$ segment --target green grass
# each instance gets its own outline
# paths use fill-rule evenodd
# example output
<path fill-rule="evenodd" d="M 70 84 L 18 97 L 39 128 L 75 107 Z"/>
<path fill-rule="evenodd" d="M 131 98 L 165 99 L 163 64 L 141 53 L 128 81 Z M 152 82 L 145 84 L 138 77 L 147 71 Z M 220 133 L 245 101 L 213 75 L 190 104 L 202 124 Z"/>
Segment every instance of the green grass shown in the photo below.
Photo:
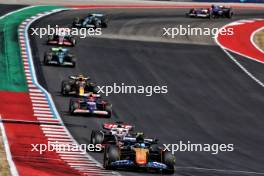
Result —
<path fill-rule="evenodd" d="M 10 15 L 0 20 L 0 78 L 0 90 L 13 91 L 20 92 L 24 92 L 28 91 L 28 89 L 24 72 L 23 65 L 20 53 L 20 48 L 18 38 L 18 26 L 26 19 L 32 16 L 41 12 L 46 11 L 52 10 L 58 8 L 54 6 L 35 6 L 37 7 L 28 8 L 16 13 Z"/>

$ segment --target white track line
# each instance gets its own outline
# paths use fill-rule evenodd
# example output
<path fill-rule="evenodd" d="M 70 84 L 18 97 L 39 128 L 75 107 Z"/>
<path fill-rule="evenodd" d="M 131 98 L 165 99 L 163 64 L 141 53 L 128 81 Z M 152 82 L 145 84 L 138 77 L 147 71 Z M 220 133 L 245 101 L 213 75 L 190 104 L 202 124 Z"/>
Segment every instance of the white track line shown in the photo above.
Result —
<path fill-rule="evenodd" d="M 43 104 L 39 104 L 33 103 L 33 107 L 49 107 L 48 103 Z"/>
<path fill-rule="evenodd" d="M 49 103 L 45 100 L 46 101 L 40 100 L 31 100 L 33 104 L 34 103 L 40 103 L 47 104 Z"/>
<path fill-rule="evenodd" d="M 55 117 L 53 115 L 47 114 L 43 114 L 35 113 L 34 116 L 43 117 Z M 53 120 L 59 120 L 57 119 L 50 119 Z"/>
<path fill-rule="evenodd" d="M 41 124 L 40 126 L 42 127 L 46 127 L 51 128 L 52 127 L 53 128 L 64 129 L 64 126 L 52 125 Z"/>
<path fill-rule="evenodd" d="M 204 168 L 196 167 L 182 167 L 178 166 L 180 167 L 176 167 L 176 169 L 189 169 L 187 170 L 191 169 L 196 170 L 207 171 L 222 172 L 230 174 L 244 174 L 248 175 L 249 174 L 260 175 L 264 175 L 264 172 L 259 172 L 247 171 L 237 170 L 233 170 L 217 169 Z"/>
<path fill-rule="evenodd" d="M 42 93 L 30 93 L 30 96 L 39 96 L 44 97 L 46 96 Z"/>
<path fill-rule="evenodd" d="M 53 113 L 49 110 L 35 110 L 34 108 L 34 113 L 47 114 L 51 114 Z"/>
<path fill-rule="evenodd" d="M 44 97 L 35 96 L 31 96 L 30 98 L 36 100 L 46 100 L 46 98 Z"/>
<path fill-rule="evenodd" d="M 47 118 L 43 117 L 37 117 L 38 120 L 47 121 L 54 121 L 52 122 L 56 121 L 54 122 L 58 121 L 59 123 L 59 120 L 57 119 L 51 118 L 45 117 Z"/>
<path fill-rule="evenodd" d="M 60 129 L 54 128 L 45 128 L 47 127 L 43 128 L 42 126 L 42 130 L 47 131 L 66 131 L 62 128 L 58 128 Z"/>
<path fill-rule="evenodd" d="M 64 139 L 60 138 L 57 138 L 51 137 L 47 139 L 49 140 L 47 141 L 63 141 L 68 142 L 66 141 L 70 142 L 74 142 L 73 141 L 72 139 L 68 139 L 62 138 Z"/>
<path fill-rule="evenodd" d="M 33 107 L 33 110 L 43 110 L 50 111 L 50 108 L 46 108 L 38 107 Z"/>
<path fill-rule="evenodd" d="M 238 55 L 240 55 L 244 57 L 248 58 L 256 62 L 258 62 L 264 64 L 264 62 L 257 60 L 256 59 L 246 55 L 233 50 L 229 48 L 227 48 L 219 43 L 218 39 L 217 41 L 218 34 L 220 30 L 219 30 L 217 34 L 216 32 L 216 37 L 214 37 L 215 41 L 222 49 L 231 51 L 232 52 Z M 219 29 L 221 29 L 225 28 L 229 26 L 232 26 L 232 23 L 235 23 L 233 22 L 231 23 L 230 23 L 226 25 L 224 25 L 224 26 Z M 242 23 L 240 24 L 245 24 L 243 23 Z"/>
<path fill-rule="evenodd" d="M 220 43 L 217 38 L 218 38 L 218 34 L 217 32 L 215 39 L 215 41 L 220 47 L 229 57 L 239 68 L 243 71 L 252 79 L 258 84 L 262 87 L 264 87 L 264 83 L 262 82 L 258 79 L 250 72 L 231 55 L 227 50 L 231 50 L 230 51 L 248 58 L 253 60 L 256 61 L 255 59 L 244 55 L 232 50 L 228 48 L 227 48 Z M 228 26 L 228 24 L 224 26 L 218 31 L 218 32 L 222 30 L 224 28 Z M 261 61 L 260 63 L 262 63 Z"/>

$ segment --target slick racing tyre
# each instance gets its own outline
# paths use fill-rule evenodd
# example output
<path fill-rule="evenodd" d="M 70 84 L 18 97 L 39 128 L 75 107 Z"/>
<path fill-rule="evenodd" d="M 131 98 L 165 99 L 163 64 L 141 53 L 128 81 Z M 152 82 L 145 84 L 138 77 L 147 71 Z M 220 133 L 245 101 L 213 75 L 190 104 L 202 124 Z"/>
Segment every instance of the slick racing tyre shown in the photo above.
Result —
<path fill-rule="evenodd" d="M 76 23 L 77 25 L 80 21 L 79 17 L 75 17 L 72 24 L 73 27 L 76 27 Z"/>
<path fill-rule="evenodd" d="M 94 27 L 95 29 L 101 27 L 101 25 L 99 21 L 100 20 L 95 20 L 94 23 Z"/>
<path fill-rule="evenodd" d="M 73 115 L 74 115 L 74 112 L 77 108 L 78 110 L 79 104 L 78 103 L 72 100 L 70 100 L 69 112 Z"/>
<path fill-rule="evenodd" d="M 105 169 L 110 170 L 112 170 L 117 169 L 115 167 L 111 166 L 111 163 L 116 161 L 120 160 L 120 155 L 118 147 L 114 145 L 111 145 L 107 147 L 104 154 L 104 165 Z"/>
<path fill-rule="evenodd" d="M 74 68 L 76 65 L 76 59 L 77 58 L 73 57 L 71 59 L 72 66 L 70 66 Z"/>
<path fill-rule="evenodd" d="M 228 11 L 227 16 L 226 14 L 227 18 L 230 18 L 231 19 L 233 15 L 233 12 L 232 11 Z"/>
<path fill-rule="evenodd" d="M 54 39 L 55 38 L 51 35 L 48 36 L 47 44 L 50 44 L 48 43 Z"/>
<path fill-rule="evenodd" d="M 61 94 L 67 96 L 65 95 L 69 95 L 69 93 L 71 90 L 71 85 L 67 82 L 69 81 L 63 81 L 61 87 Z"/>
<path fill-rule="evenodd" d="M 107 107 L 106 105 L 106 111 L 108 112 L 107 116 L 109 119 L 112 115 L 112 108 L 109 104 Z"/>
<path fill-rule="evenodd" d="M 72 46 L 75 46 L 76 45 L 76 41 L 75 38 L 71 38 L 70 41 L 71 39 Z"/>
<path fill-rule="evenodd" d="M 104 138 L 103 134 L 99 131 L 92 131 L 91 138 L 91 142 L 90 143 L 94 145 L 98 144 L 102 144 L 102 143 L 104 139 Z"/>
<path fill-rule="evenodd" d="M 46 65 L 50 64 L 49 63 L 52 59 L 52 54 L 50 53 L 45 53 L 44 60 L 44 64 Z"/>
<path fill-rule="evenodd" d="M 175 168 L 174 169 L 175 163 L 175 158 L 170 152 L 166 151 L 164 153 L 163 151 L 162 162 L 162 163 L 166 164 L 168 167 L 169 168 L 163 171 L 165 174 L 174 174 Z"/>

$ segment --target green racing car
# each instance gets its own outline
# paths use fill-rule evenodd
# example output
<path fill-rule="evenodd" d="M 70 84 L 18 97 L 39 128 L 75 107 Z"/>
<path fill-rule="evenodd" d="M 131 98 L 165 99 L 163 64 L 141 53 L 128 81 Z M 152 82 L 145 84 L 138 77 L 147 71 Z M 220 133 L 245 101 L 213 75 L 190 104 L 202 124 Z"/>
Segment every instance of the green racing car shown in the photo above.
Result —
<path fill-rule="evenodd" d="M 50 51 L 46 52 L 44 56 L 44 64 L 47 65 L 67 66 L 71 67 L 75 67 L 76 63 L 76 59 L 74 55 L 71 54 L 67 48 L 57 47 L 59 48 L 51 48 Z"/>

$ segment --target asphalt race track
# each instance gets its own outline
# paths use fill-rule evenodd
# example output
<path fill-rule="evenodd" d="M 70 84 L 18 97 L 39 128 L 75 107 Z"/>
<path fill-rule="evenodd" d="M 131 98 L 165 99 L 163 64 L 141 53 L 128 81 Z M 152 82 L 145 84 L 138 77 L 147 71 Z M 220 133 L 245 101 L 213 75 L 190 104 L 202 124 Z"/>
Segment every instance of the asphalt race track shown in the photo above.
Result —
<path fill-rule="evenodd" d="M 5 5 L 1 4 L 0 7 L 0 14 L 1 16 L 10 12 L 18 9 L 21 8 L 26 7 L 23 5 Z"/>
<path fill-rule="evenodd" d="M 211 144 L 215 143 L 234 144 L 235 152 L 222 152 L 216 155 L 205 152 L 176 152 L 176 175 L 193 176 L 219 176 L 264 175 L 264 154 L 263 150 L 264 140 L 264 128 L 263 113 L 264 93 L 262 88 L 252 80 L 230 60 L 224 52 L 217 46 L 210 37 L 200 38 L 182 37 L 178 43 L 164 42 L 151 42 L 147 40 L 148 36 L 162 36 L 161 30 L 164 26 L 173 26 L 190 23 L 195 26 L 219 27 L 233 20 L 264 17 L 263 11 L 249 10 L 237 10 L 233 19 L 217 19 L 213 20 L 203 19 L 191 19 L 184 16 L 188 9 L 99 9 L 92 12 L 104 12 L 110 15 L 111 19 L 108 29 L 103 29 L 104 35 L 120 35 L 147 36 L 145 41 L 115 39 L 101 37 L 97 38 L 90 37 L 78 40 L 76 47 L 72 48 L 72 52 L 76 54 L 78 60 L 76 68 L 68 68 L 44 66 L 42 62 L 44 53 L 49 47 L 45 45 L 46 38 L 41 39 L 36 36 L 31 36 L 31 45 L 33 49 L 34 60 L 40 82 L 52 95 L 58 110 L 71 133 L 79 143 L 89 143 L 91 130 L 99 128 L 101 124 L 110 119 L 79 116 L 72 116 L 68 114 L 69 97 L 61 97 L 60 92 L 61 81 L 74 74 L 84 73 L 89 76 L 100 85 L 111 85 L 115 82 L 119 84 L 124 83 L 128 85 L 168 85 L 168 94 L 158 94 L 148 97 L 142 95 L 126 94 L 113 94 L 106 98 L 113 104 L 114 114 L 110 121 L 120 120 L 135 124 L 137 131 L 144 131 L 147 136 L 159 138 L 161 143 L 178 143 L 179 140 L 202 144 L 206 143 Z M 69 26 L 75 16 L 85 16 L 88 10 L 76 10 L 62 12 L 42 19 L 34 23 L 32 27 L 43 27 L 49 24 Z M 129 172 L 121 172 L 124 176 L 137 175 L 154 175 L 150 174 Z M 97 160 L 102 161 L 102 153 L 91 153 Z M 263 73 L 264 67 L 259 65 L 256 69 Z M 202 40 L 200 45 L 198 40 Z"/>

